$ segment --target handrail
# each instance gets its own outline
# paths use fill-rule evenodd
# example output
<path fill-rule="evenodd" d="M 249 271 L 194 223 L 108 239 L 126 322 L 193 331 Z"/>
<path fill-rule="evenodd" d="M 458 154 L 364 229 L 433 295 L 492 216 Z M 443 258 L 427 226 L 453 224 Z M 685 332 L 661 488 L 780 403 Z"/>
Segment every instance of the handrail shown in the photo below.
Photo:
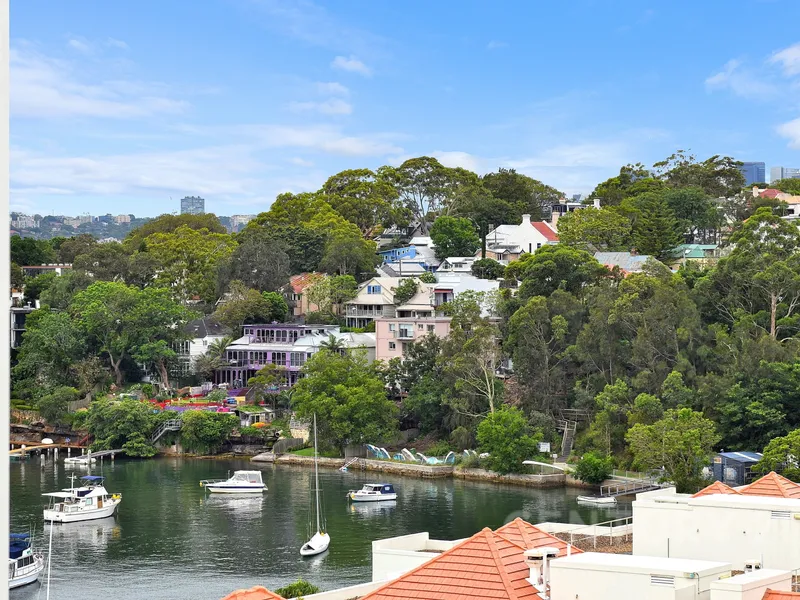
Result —
<path fill-rule="evenodd" d="M 569 531 L 569 542 L 574 545 L 576 532 L 580 532 L 583 530 L 590 530 L 592 533 L 578 533 L 577 535 L 582 536 L 578 540 L 593 538 L 593 545 L 596 550 L 598 537 L 605 537 L 609 538 L 610 544 L 613 545 L 615 537 L 615 529 L 626 528 L 622 533 L 616 533 L 616 538 L 624 537 L 632 533 L 632 528 L 629 532 L 627 528 L 631 527 L 633 523 L 633 516 L 619 518 L 599 523 L 576 528 Z M 607 529 L 607 531 L 600 530 L 598 534 L 598 527 Z"/>

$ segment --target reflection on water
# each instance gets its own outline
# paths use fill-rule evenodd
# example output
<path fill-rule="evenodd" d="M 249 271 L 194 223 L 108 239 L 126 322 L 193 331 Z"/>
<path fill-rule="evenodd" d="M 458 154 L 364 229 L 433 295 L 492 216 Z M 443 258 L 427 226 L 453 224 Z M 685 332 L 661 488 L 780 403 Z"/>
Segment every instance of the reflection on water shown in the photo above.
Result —
<path fill-rule="evenodd" d="M 563 489 L 542 490 L 455 480 L 420 480 L 380 474 L 379 479 L 395 485 L 398 501 L 353 504 L 344 498 L 347 491 L 375 481 L 375 476 L 359 472 L 320 471 L 323 515 L 333 541 L 328 552 L 303 561 L 298 549 L 310 537 L 312 470 L 299 467 L 254 465 L 246 461 L 217 461 L 164 458 L 144 461 L 122 460 L 94 464 L 89 472 L 107 476 L 107 490 L 124 494 L 116 518 L 53 526 L 52 600 L 84 597 L 87 579 L 102 585 L 103 595 L 119 600 L 166 598 L 177 600 L 217 600 L 233 590 L 260 584 L 274 590 L 301 577 L 326 590 L 371 580 L 371 541 L 426 530 L 436 539 L 461 539 L 487 527 L 495 528 L 519 516 L 531 522 L 554 521 L 592 523 L 630 515 L 630 504 L 622 502 L 610 509 L 578 505 L 575 500 L 581 490 Z M 43 493 L 69 487 L 68 476 L 75 471 L 60 464 L 32 462 L 11 464 L 11 526 L 21 531 L 36 526 L 37 546 L 46 548 L 49 530 L 42 527 Z M 216 478 L 228 470 L 260 468 L 269 491 L 254 496 L 209 494 L 197 485 L 201 479 Z M 37 585 L 10 591 L 13 599 L 36 600 L 40 589 Z"/>

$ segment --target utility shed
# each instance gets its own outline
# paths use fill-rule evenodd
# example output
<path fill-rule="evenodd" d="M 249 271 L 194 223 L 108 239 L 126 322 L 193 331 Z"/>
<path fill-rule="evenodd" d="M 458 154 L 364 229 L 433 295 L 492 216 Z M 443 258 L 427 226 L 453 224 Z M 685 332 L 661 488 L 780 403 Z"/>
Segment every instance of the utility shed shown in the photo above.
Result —
<path fill-rule="evenodd" d="M 731 567 L 730 563 L 695 560 L 586 552 L 556 559 L 550 563 L 550 594 L 552 600 L 711 600 L 710 587 L 713 582 L 730 575 Z"/>
<path fill-rule="evenodd" d="M 740 486 L 749 484 L 753 481 L 752 467 L 761 460 L 762 454 L 755 452 L 743 452 L 721 452 L 714 457 L 712 465 L 712 471 L 713 477 L 716 481 L 720 481 L 731 486 Z"/>

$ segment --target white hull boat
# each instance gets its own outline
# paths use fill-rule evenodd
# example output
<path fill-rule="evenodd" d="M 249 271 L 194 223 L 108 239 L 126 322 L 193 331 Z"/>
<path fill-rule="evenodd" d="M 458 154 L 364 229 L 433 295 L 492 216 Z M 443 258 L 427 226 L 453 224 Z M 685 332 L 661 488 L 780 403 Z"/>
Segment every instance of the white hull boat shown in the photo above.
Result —
<path fill-rule="evenodd" d="M 600 496 L 577 496 L 577 502 L 584 504 L 589 504 L 601 506 L 609 506 L 616 505 L 617 502 L 616 497 L 610 496 L 606 497 Z"/>
<path fill-rule="evenodd" d="M 316 428 L 316 415 L 314 415 L 313 427 L 314 431 L 314 454 L 315 480 L 316 528 L 316 533 L 301 547 L 300 552 L 301 556 L 305 557 L 317 555 L 324 552 L 328 549 L 331 539 L 328 533 L 325 532 L 321 517 L 319 480 L 318 473 L 317 431 Z"/>
<path fill-rule="evenodd" d="M 353 490 L 349 491 L 347 496 L 351 501 L 358 502 L 367 502 L 390 501 L 397 499 L 397 495 L 392 485 L 383 483 L 376 484 L 367 484 L 363 486 L 361 490 Z"/>
<path fill-rule="evenodd" d="M 50 499 L 50 505 L 43 512 L 45 522 L 58 523 L 69 523 L 106 518 L 114 515 L 121 501 L 121 494 L 110 494 L 102 484 L 104 478 L 100 476 L 85 476 L 81 478 L 82 484 L 78 489 L 74 487 L 57 492 L 42 494 Z M 72 476 L 73 482 L 76 476 Z"/>
<path fill-rule="evenodd" d="M 45 567 L 45 563 L 44 556 L 40 553 L 35 553 L 30 546 L 30 537 L 26 534 L 12 534 L 10 541 L 9 566 L 9 590 L 36 582 L 39 578 Z"/>
<path fill-rule="evenodd" d="M 202 480 L 199 485 L 205 488 L 209 492 L 215 493 L 238 494 L 248 494 L 261 493 L 267 490 L 267 486 L 263 483 L 262 478 L 261 471 L 246 471 L 235 471 L 233 475 L 226 480 Z"/>
<path fill-rule="evenodd" d="M 95 458 L 88 456 L 80 456 L 78 457 L 69 457 L 64 460 L 65 465 L 88 465 L 93 464 L 97 461 Z"/>
<path fill-rule="evenodd" d="M 330 536 L 326 533 L 317 532 L 307 543 L 302 546 L 300 552 L 301 556 L 311 556 L 319 554 L 326 551 L 330 543 Z"/>

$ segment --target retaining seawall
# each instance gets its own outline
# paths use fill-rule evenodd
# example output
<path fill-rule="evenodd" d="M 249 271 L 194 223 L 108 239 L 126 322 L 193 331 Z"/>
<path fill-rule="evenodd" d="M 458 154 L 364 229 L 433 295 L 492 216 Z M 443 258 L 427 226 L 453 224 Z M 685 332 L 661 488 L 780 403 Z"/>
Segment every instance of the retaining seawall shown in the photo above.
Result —
<path fill-rule="evenodd" d="M 472 468 L 465 468 L 461 469 L 455 469 L 453 474 L 457 478 L 473 481 L 487 481 L 499 483 L 541 488 L 558 487 L 563 487 L 566 483 L 566 477 L 564 473 L 552 474 L 511 474 L 503 475 L 489 470 Z"/>

